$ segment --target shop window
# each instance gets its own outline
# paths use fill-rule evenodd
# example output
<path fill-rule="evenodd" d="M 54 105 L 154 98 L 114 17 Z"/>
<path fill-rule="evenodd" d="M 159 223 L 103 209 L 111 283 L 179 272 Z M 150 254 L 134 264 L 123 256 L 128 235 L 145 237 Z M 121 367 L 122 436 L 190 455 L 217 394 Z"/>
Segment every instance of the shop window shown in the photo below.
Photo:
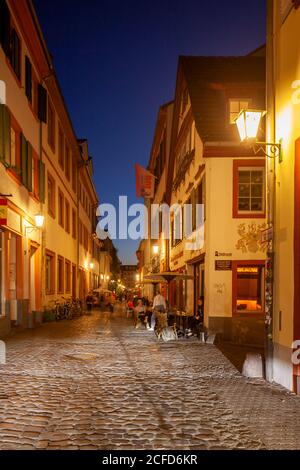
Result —
<path fill-rule="evenodd" d="M 230 99 L 229 102 L 229 120 L 230 124 L 235 124 L 235 120 L 243 109 L 248 109 L 251 103 L 251 99 Z"/>
<path fill-rule="evenodd" d="M 53 107 L 49 100 L 48 101 L 48 142 L 54 153 L 55 150 L 55 112 Z"/>
<path fill-rule="evenodd" d="M 254 217 L 259 218 L 265 218 L 265 200 L 266 196 L 265 185 L 265 164 L 264 160 L 259 160 L 253 161 L 249 160 L 244 162 L 238 161 L 234 161 L 234 169 L 233 182 L 234 186 L 233 191 L 233 218 L 252 218 Z"/>
<path fill-rule="evenodd" d="M 46 294 L 50 295 L 55 293 L 55 254 L 47 250 L 46 253 Z"/>
<path fill-rule="evenodd" d="M 63 258 L 59 256 L 58 259 L 57 267 L 58 277 L 58 292 L 59 294 L 63 294 L 64 292 L 64 260 Z"/>
<path fill-rule="evenodd" d="M 66 260 L 65 263 L 65 291 L 66 293 L 70 293 L 71 291 L 71 264 L 70 262 Z"/>
<path fill-rule="evenodd" d="M 263 313 L 264 309 L 264 263 L 260 264 L 241 264 L 236 265 L 234 272 L 235 279 L 233 296 L 235 304 L 234 309 L 235 313 Z"/>
<path fill-rule="evenodd" d="M 48 212 L 54 219 L 55 217 L 55 182 L 52 176 L 48 173 Z"/>

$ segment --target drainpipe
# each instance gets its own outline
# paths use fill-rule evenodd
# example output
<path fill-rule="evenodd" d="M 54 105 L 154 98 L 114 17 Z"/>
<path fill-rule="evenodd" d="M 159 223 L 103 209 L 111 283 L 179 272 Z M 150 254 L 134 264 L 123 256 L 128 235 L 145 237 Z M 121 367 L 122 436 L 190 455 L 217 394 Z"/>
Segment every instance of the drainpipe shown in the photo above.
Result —
<path fill-rule="evenodd" d="M 266 164 L 267 204 L 267 219 L 268 227 L 272 228 L 272 236 L 268 247 L 266 267 L 266 301 L 265 299 L 266 321 L 265 349 L 266 361 L 266 378 L 269 382 L 273 380 L 273 359 L 274 299 L 274 277 L 275 255 L 275 242 L 274 235 L 276 208 L 276 159 L 266 157 Z M 276 7 L 274 0 L 267 0 L 267 94 L 267 141 L 272 142 L 276 142 L 276 52 L 275 21 Z"/>

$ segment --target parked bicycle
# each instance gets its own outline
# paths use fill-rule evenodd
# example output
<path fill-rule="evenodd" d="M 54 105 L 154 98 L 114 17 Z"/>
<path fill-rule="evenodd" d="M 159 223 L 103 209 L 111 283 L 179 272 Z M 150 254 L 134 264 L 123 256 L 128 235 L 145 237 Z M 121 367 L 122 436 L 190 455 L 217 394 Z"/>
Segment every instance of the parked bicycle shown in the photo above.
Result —
<path fill-rule="evenodd" d="M 54 315 L 56 321 L 66 320 L 70 320 L 74 317 L 82 316 L 83 312 L 82 307 L 82 302 L 78 299 L 67 299 L 62 296 L 63 302 L 58 300 L 54 300 L 50 303 L 55 303 L 51 310 Z"/>

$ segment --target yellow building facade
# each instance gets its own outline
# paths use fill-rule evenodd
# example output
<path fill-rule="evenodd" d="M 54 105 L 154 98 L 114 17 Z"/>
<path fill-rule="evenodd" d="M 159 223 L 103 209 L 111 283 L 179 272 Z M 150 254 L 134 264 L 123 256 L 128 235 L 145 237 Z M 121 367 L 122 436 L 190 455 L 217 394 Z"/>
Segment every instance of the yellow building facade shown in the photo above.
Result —
<path fill-rule="evenodd" d="M 1 255 L 1 301 L 0 334 L 7 334 L 12 324 L 28 327 L 41 322 L 43 309 L 53 305 L 52 300 L 73 297 L 84 297 L 85 293 L 96 285 L 99 274 L 99 244 L 94 243 L 95 215 L 98 199 L 92 180 L 91 163 L 83 150 L 83 143 L 77 141 L 39 24 L 32 2 L 21 0 L 0 1 L 2 21 L 0 52 L 0 194 L 6 211 L 0 225 Z M 44 218 L 43 227 L 37 227 L 36 215 Z M 84 196 L 80 192 L 80 188 L 85 188 Z"/>
<path fill-rule="evenodd" d="M 276 177 L 273 202 L 275 207 L 274 230 L 274 247 L 275 255 L 274 278 L 273 341 L 273 380 L 292 390 L 299 393 L 300 387 L 300 367 L 292 362 L 293 342 L 300 339 L 300 299 L 299 295 L 300 267 L 300 229 L 299 225 L 300 215 L 299 205 L 300 185 L 299 169 L 300 149 L 300 46 L 299 42 L 300 14 L 299 1 L 280 0 L 282 1 L 268 1 L 268 19 L 267 90 L 267 141 L 282 143 L 282 162 L 276 159 L 274 169 Z"/>

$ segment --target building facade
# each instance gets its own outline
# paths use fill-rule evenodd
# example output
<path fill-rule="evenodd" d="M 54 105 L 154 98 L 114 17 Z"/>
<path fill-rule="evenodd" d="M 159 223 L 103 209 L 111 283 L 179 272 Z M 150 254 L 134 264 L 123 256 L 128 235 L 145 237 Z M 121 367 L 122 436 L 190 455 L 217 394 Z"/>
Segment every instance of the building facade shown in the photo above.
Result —
<path fill-rule="evenodd" d="M 267 77 L 267 141 L 282 143 L 282 161 L 278 158 L 269 162 L 269 173 L 273 175 L 274 185 L 270 195 L 269 209 L 273 214 L 275 259 L 274 264 L 274 290 L 272 327 L 273 337 L 273 347 L 272 376 L 273 380 L 300 394 L 300 367 L 292 362 L 293 342 L 300 340 L 300 295 L 299 291 L 300 273 L 300 161 L 300 45 L 298 40 L 300 23 L 300 1 L 285 0 L 277 1 L 268 1 Z"/>
<path fill-rule="evenodd" d="M 1 261 L 0 295 L 1 299 L 0 334 L 8 333 L 11 323 L 27 327 L 41 322 L 44 308 L 52 306 L 54 300 L 71 297 L 84 297 L 85 293 L 97 283 L 99 251 L 94 244 L 95 219 L 94 215 L 98 200 L 92 181 L 91 165 L 84 152 L 82 142 L 78 143 L 55 73 L 32 2 L 23 0 L 0 0 L 0 79 L 1 83 L 0 126 L 0 190 L 4 216 L 0 225 Z M 43 218 L 43 225 L 38 227 L 36 215 Z M 85 194 L 80 193 L 80 188 L 85 188 Z"/>

